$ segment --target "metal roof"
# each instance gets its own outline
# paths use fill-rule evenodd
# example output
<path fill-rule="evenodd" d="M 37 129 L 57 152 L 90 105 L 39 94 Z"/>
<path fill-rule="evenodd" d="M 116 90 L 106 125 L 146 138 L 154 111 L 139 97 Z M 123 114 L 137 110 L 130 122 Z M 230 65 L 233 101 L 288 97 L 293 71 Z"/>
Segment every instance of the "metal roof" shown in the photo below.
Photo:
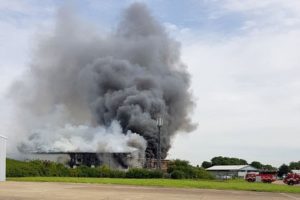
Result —
<path fill-rule="evenodd" d="M 245 168 L 251 168 L 251 170 L 257 170 L 257 169 L 249 165 L 217 165 L 213 166 L 209 168 L 205 169 L 211 171 L 227 171 L 231 170 L 232 171 L 243 170 Z"/>
<path fill-rule="evenodd" d="M 300 174 L 300 170 L 290 170 L 294 173 Z"/>

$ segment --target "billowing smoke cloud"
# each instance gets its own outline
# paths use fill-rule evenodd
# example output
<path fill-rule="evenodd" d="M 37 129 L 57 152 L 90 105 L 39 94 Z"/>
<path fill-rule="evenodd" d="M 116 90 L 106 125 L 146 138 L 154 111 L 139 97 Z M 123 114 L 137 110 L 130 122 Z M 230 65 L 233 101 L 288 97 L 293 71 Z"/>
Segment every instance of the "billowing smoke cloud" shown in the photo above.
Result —
<path fill-rule="evenodd" d="M 162 130 L 162 157 L 165 158 L 170 147 L 171 139 L 178 130 L 189 131 L 194 127 L 188 116 L 193 104 L 189 90 L 190 79 L 185 66 L 180 59 L 180 47 L 179 43 L 170 38 L 163 27 L 152 17 L 144 4 L 134 3 L 123 13 L 123 18 L 117 28 L 109 34 L 101 34 L 95 29 L 76 19 L 68 9 L 61 9 L 58 13 L 57 21 L 54 32 L 39 41 L 28 72 L 21 81 L 15 84 L 12 91 L 14 98 L 20 109 L 19 117 L 25 125 L 20 136 L 22 140 L 18 147 L 20 151 L 128 151 L 135 149 L 146 153 L 146 158 L 152 158 L 156 156 L 157 142 L 157 133 L 156 118 L 161 115 L 165 121 Z"/>

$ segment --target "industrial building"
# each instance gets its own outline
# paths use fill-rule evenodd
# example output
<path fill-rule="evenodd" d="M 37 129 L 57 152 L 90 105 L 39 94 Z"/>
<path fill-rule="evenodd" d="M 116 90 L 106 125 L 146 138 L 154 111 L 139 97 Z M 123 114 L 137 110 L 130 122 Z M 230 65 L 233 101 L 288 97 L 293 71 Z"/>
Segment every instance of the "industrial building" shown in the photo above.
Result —
<path fill-rule="evenodd" d="M 83 165 L 91 167 L 95 167 L 103 165 L 106 165 L 111 168 L 118 169 L 126 169 L 130 167 L 139 167 L 135 161 L 136 157 L 135 152 L 78 152 L 72 151 L 74 152 L 36 152 L 27 156 L 27 159 L 32 160 L 37 160 L 52 161 L 61 163 L 73 168 Z"/>
<path fill-rule="evenodd" d="M 208 171 L 214 175 L 217 179 L 228 179 L 240 177 L 244 178 L 247 173 L 250 172 L 259 172 L 259 170 L 249 165 L 216 165 L 206 169 Z"/>
<path fill-rule="evenodd" d="M 131 168 L 140 168 L 155 169 L 159 168 L 157 159 L 139 159 L 137 150 L 130 152 L 37 152 L 27 155 L 26 159 L 31 160 L 38 160 L 51 161 L 61 163 L 73 168 L 83 165 L 90 167 L 95 167 L 99 166 L 106 165 L 110 168 L 115 169 L 123 169 L 125 170 Z M 164 160 L 164 158 L 161 162 L 161 168 L 163 171 L 167 171 L 169 160 Z"/>
<path fill-rule="evenodd" d="M 6 142 L 7 138 L 1 135 L 0 136 L 0 181 L 5 181 L 6 177 Z"/>

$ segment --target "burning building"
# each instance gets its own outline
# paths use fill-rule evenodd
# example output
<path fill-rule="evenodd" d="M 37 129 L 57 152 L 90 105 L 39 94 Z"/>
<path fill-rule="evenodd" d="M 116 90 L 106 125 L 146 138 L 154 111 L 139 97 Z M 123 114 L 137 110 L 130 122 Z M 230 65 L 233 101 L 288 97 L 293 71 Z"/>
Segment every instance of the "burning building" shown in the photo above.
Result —
<path fill-rule="evenodd" d="M 157 169 L 159 166 L 157 159 L 143 159 L 139 160 L 137 157 L 138 152 L 37 152 L 32 154 L 26 159 L 37 160 L 43 160 L 59 162 L 68 166 L 72 168 L 75 168 L 82 165 L 90 167 L 95 167 L 104 165 L 109 167 L 109 168 L 125 170 L 131 168 L 140 168 Z M 161 168 L 163 171 L 167 171 L 169 160 L 161 160 Z"/>
<path fill-rule="evenodd" d="M 120 157 L 128 157 L 127 152 L 138 152 L 134 158 L 136 163 L 157 158 L 158 153 L 157 148 L 158 139 L 156 119 L 159 115 L 164 118 L 165 123 L 161 131 L 161 158 L 165 159 L 171 146 L 171 138 L 179 131 L 191 131 L 195 126 L 191 122 L 188 115 L 193 106 L 192 96 L 189 91 L 190 77 L 180 58 L 180 46 L 178 42 L 170 38 L 166 30 L 150 13 L 145 5 L 141 3 L 134 3 L 125 10 L 117 28 L 108 33 L 101 33 L 73 15 L 72 10 L 66 7 L 59 10 L 54 30 L 40 38 L 29 68 L 24 79 L 17 81 L 12 88 L 12 96 L 15 100 L 17 107 L 19 123 L 22 128 L 16 140 L 19 152 L 66 152 L 70 157 L 71 165 L 76 165 L 78 159 L 91 165 L 103 162 L 95 155 L 99 152 L 104 153 L 113 152 L 121 152 L 116 156 L 110 156 L 113 161 L 123 166 L 127 166 Z"/>
<path fill-rule="evenodd" d="M 110 168 L 119 169 L 127 169 L 131 167 L 144 167 L 140 163 L 142 162 L 137 162 L 135 157 L 137 152 L 38 152 L 31 155 L 30 159 L 34 159 L 54 161 L 59 162 L 73 168 L 83 165 L 90 167 L 95 167 L 105 165 Z"/>

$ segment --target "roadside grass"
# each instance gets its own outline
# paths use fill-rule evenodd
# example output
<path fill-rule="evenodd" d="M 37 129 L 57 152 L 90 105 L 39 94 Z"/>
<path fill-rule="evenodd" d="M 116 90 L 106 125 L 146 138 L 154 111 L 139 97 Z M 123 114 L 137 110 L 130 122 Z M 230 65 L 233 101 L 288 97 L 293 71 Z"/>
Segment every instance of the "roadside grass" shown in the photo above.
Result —
<path fill-rule="evenodd" d="M 280 185 L 275 184 L 259 183 L 249 183 L 243 180 L 229 180 L 225 181 L 207 180 L 189 180 L 183 179 L 179 180 L 167 179 L 137 179 L 115 178 L 87 178 L 65 177 L 19 177 L 17 178 L 8 178 L 8 181 L 15 181 L 38 182 L 57 182 L 80 183 L 103 184 L 133 185 L 138 186 L 158 186 L 163 187 L 186 188 L 212 189 L 227 190 L 241 190 L 248 191 L 271 192 L 298 193 L 300 193 L 300 187 L 296 186 Z"/>

